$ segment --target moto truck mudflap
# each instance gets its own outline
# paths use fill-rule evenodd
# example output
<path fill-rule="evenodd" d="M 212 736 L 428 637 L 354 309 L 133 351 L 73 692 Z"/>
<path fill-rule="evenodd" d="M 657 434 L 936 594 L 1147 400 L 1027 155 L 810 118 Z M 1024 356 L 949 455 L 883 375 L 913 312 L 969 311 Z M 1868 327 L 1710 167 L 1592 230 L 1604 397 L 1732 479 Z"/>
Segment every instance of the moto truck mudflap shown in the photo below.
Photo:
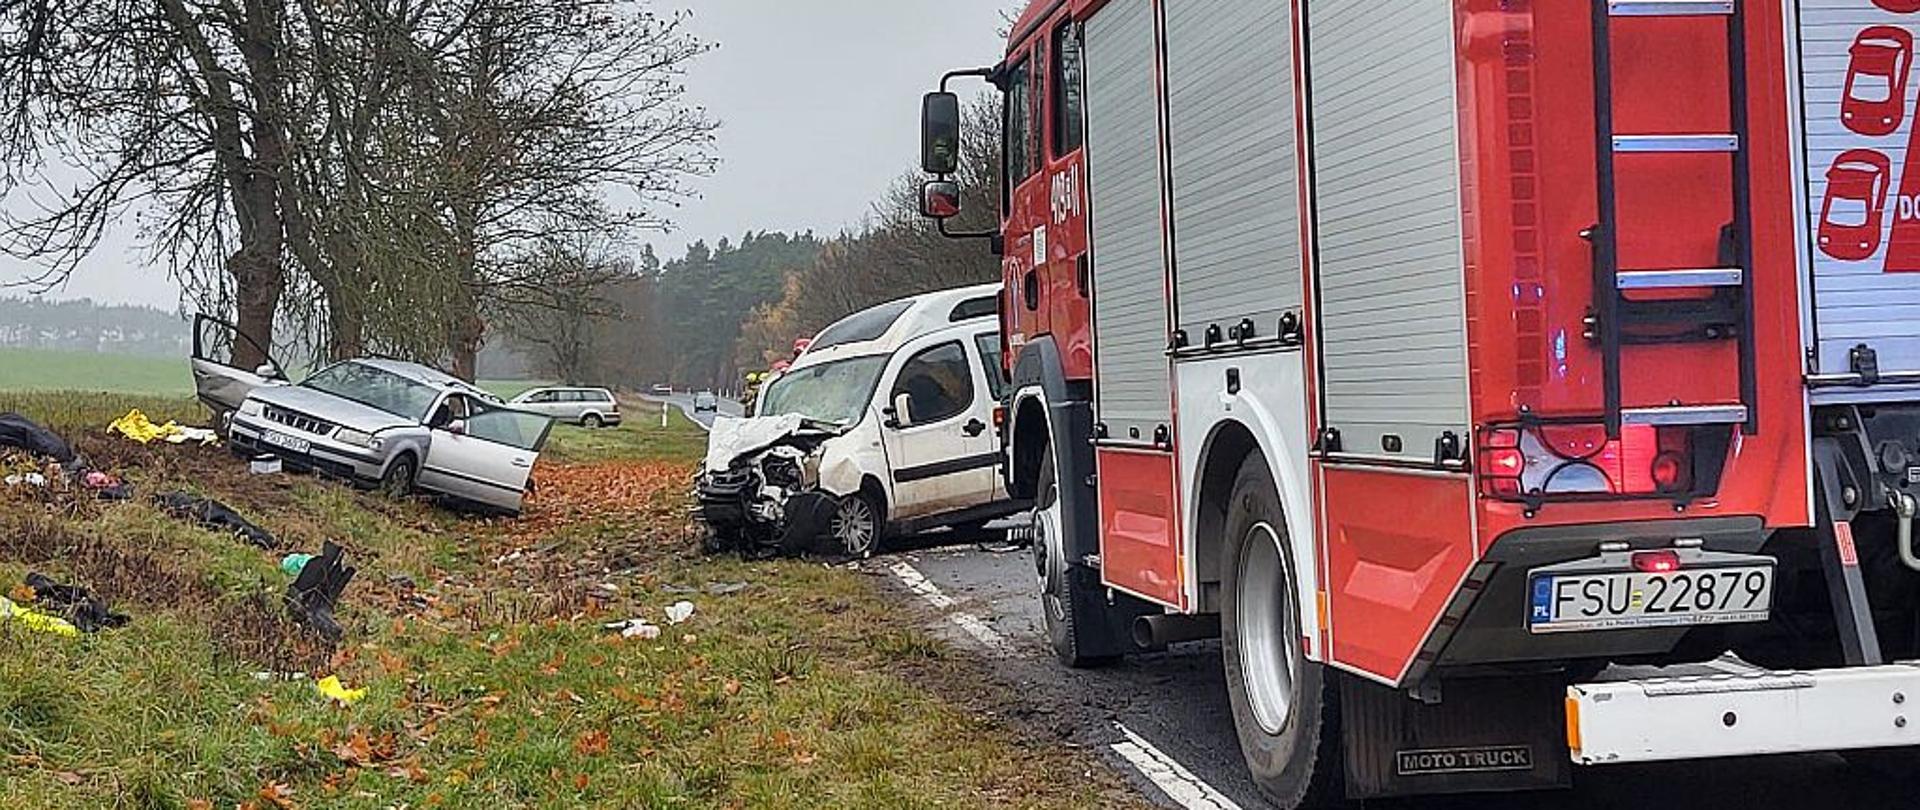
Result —
<path fill-rule="evenodd" d="M 1920 745 L 1920 663 L 1800 672 L 1771 672 L 1721 664 L 1719 674 L 1582 684 L 1567 688 L 1565 706 L 1571 760 L 1583 766 Z"/>
<path fill-rule="evenodd" d="M 1348 795 L 1355 800 L 1421 795 L 1554 789 L 1571 786 L 1572 763 L 1564 756 L 1564 739 L 1558 702 L 1566 681 L 1557 673 L 1448 680 L 1430 683 L 1427 698 L 1440 698 L 1437 703 L 1409 698 L 1407 692 L 1351 677 L 1341 679 L 1341 707 Z"/>
<path fill-rule="evenodd" d="M 1920 305 L 1920 148 L 1920 128 L 1915 127 L 1920 82 L 1910 81 L 1915 67 L 1915 34 L 1920 32 L 1920 16 L 1888 10 L 1897 4 L 1830 0 L 1798 0 L 1789 6 L 1789 38 L 1798 38 L 1798 59 L 1791 58 L 1795 87 L 1803 217 L 1802 248 L 1811 275 L 1813 374 L 1817 401 L 1852 400 L 1864 396 L 1859 387 L 1881 385 L 1893 390 L 1883 396 L 1905 400 L 1920 397 Z"/>

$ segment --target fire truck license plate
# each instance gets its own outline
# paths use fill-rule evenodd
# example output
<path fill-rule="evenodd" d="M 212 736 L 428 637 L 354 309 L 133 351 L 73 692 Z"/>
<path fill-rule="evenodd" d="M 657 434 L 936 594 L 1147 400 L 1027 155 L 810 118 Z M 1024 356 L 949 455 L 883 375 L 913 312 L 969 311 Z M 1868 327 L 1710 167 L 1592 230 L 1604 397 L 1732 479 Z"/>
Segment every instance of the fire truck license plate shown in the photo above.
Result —
<path fill-rule="evenodd" d="M 1531 581 L 1529 624 L 1532 633 L 1548 633 L 1755 622 L 1764 621 L 1769 617 L 1774 570 L 1769 566 L 1694 569 L 1655 573 L 1631 572 L 1595 574 L 1537 575 Z"/>

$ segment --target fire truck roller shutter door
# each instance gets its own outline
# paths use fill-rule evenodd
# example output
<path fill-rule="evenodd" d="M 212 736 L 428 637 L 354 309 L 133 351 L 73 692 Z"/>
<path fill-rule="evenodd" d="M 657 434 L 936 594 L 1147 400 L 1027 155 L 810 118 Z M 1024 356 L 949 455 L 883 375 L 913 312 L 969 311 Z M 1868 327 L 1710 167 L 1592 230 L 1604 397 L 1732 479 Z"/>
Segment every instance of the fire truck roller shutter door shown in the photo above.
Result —
<path fill-rule="evenodd" d="M 1810 221 L 1801 231 L 1810 260 L 1819 372 L 1823 375 L 1846 374 L 1852 370 L 1854 350 L 1863 344 L 1873 350 L 1880 375 L 1920 372 L 1920 151 L 1909 79 L 1914 59 L 1914 33 L 1920 33 L 1920 20 L 1882 5 L 1825 0 L 1800 0 L 1788 53 L 1798 53 L 1800 109 L 1794 111 L 1803 130 L 1801 161 L 1804 201 Z M 1860 390 L 1841 388 L 1821 391 L 1816 398 L 1857 399 Z"/>
<path fill-rule="evenodd" d="M 1289 3 L 1221 3 L 1204 0 L 1166 0 L 1167 80 L 1177 324 L 1197 345 L 1213 326 L 1225 335 L 1245 319 L 1254 322 L 1253 340 L 1278 338 L 1281 314 L 1300 309 L 1302 297 L 1297 143 L 1292 38 L 1292 9 Z"/>
<path fill-rule="evenodd" d="M 1324 405 L 1327 425 L 1340 431 L 1344 455 L 1408 462 L 1433 461 L 1437 441 L 1447 433 L 1465 439 L 1469 425 L 1460 162 L 1453 3 L 1448 0 L 1402 0 L 1386 15 L 1375 0 L 1319 0 L 1306 7 L 1312 101 L 1313 159 Z"/>
<path fill-rule="evenodd" d="M 1165 352 L 1168 334 L 1159 129 L 1155 85 L 1155 38 L 1153 8 L 1149 3 L 1120 3 L 1107 6 L 1086 24 L 1088 87 L 1088 143 L 1096 367 L 1096 419 L 1115 441 L 1150 443 L 1161 428 L 1171 429 L 1171 374 Z"/>

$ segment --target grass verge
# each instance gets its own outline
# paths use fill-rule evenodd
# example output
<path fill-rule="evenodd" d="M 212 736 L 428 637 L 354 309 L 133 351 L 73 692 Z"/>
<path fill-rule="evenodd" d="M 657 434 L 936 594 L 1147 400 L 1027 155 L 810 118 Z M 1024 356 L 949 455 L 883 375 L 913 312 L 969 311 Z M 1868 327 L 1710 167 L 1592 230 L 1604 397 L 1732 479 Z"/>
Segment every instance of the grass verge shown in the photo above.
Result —
<path fill-rule="evenodd" d="M 517 522 L 456 517 L 423 503 L 393 503 L 308 477 L 253 477 L 217 448 L 141 447 L 105 437 L 101 425 L 136 404 L 157 418 L 196 418 L 190 401 L 18 394 L 0 397 L 0 410 L 18 410 L 61 431 L 100 467 L 122 473 L 142 494 L 132 502 L 104 503 L 67 488 L 0 487 L 0 593 L 34 570 L 92 587 L 135 618 L 129 627 L 70 640 L 0 623 L 0 775 L 9 808 L 126 807 L 1108 807 L 1134 804 L 1123 785 L 1081 756 L 995 722 L 985 709 L 942 696 L 938 683 L 972 676 L 972 667 L 912 627 L 862 574 L 805 563 L 755 563 L 694 557 L 684 495 L 700 433 L 682 420 L 654 436 L 637 423 L 616 431 L 559 433 L 527 516 Z M 218 497 L 275 533 L 290 551 L 340 541 L 360 570 L 340 612 L 346 643 L 327 646 L 285 620 L 278 556 L 162 514 L 145 497 L 180 488 Z M 358 704 L 337 707 L 317 694 L 311 680 L 328 674 L 368 693 Z M 663 628 L 659 639 L 626 639 L 601 625 L 640 616 Z M 691 620 L 670 626 L 663 609 L 681 599 L 696 605 Z"/>

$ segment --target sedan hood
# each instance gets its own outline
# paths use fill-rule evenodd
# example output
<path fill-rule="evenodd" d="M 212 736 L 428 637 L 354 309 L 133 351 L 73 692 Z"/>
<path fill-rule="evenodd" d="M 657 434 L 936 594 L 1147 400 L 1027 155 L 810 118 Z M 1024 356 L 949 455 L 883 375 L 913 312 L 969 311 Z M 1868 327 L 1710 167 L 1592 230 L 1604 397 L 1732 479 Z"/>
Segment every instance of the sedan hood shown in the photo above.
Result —
<path fill-rule="evenodd" d="M 397 416 L 375 408 L 314 389 L 296 385 L 256 389 L 249 398 L 297 412 L 358 431 L 370 433 L 392 428 L 419 426 L 417 421 Z"/>
<path fill-rule="evenodd" d="M 717 417 L 709 434 L 709 443 L 704 468 L 706 472 L 723 472 L 731 468 L 736 461 L 782 444 L 792 444 L 810 450 L 826 439 L 843 434 L 844 429 L 807 419 L 798 415 L 789 414 L 784 416 L 743 418 Z"/>

